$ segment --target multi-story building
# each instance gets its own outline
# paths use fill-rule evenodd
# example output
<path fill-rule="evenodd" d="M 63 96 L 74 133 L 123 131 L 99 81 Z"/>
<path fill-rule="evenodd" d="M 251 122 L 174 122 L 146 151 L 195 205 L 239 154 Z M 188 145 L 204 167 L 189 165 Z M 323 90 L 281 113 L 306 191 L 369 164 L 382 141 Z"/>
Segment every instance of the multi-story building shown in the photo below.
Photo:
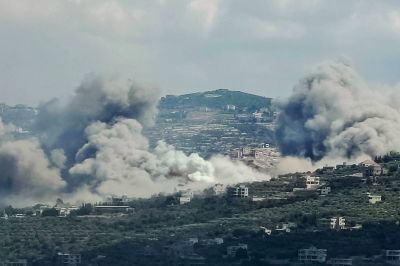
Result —
<path fill-rule="evenodd" d="M 213 191 L 214 195 L 223 195 L 225 193 L 226 189 L 224 185 L 222 184 L 215 184 L 213 187 Z"/>
<path fill-rule="evenodd" d="M 303 263 L 324 263 L 326 260 L 327 254 L 327 250 L 325 249 L 319 249 L 314 246 L 309 247 L 311 248 L 305 249 L 300 249 L 298 252 L 298 260 Z"/>
<path fill-rule="evenodd" d="M 364 175 L 365 177 L 376 176 L 386 175 L 388 172 L 388 170 L 377 163 L 371 160 L 367 160 L 360 163 L 360 164 L 364 169 Z"/>
<path fill-rule="evenodd" d="M 386 262 L 387 263 L 393 265 L 400 265 L 400 250 L 385 250 L 384 253 L 384 258 Z"/>
<path fill-rule="evenodd" d="M 180 194 L 179 198 L 177 199 L 179 199 L 179 203 L 182 205 L 183 204 L 189 203 L 193 197 L 194 196 L 193 192 L 189 190 L 184 190 L 186 191 L 181 191 Z"/>
<path fill-rule="evenodd" d="M 341 230 L 345 229 L 346 222 L 344 217 L 332 217 L 330 218 L 323 218 L 319 219 L 318 223 L 319 227 L 328 229 L 337 230 Z"/>
<path fill-rule="evenodd" d="M 63 266 L 66 265 L 71 265 L 69 266 L 77 265 L 81 264 L 81 256 L 80 254 L 76 254 L 64 253 L 59 252 L 57 255 L 57 265 Z"/>
<path fill-rule="evenodd" d="M 248 187 L 244 185 L 239 185 L 241 186 L 230 187 L 228 188 L 228 192 L 229 196 L 234 197 L 247 198 L 249 195 L 249 191 Z"/>
<path fill-rule="evenodd" d="M 317 189 L 319 187 L 320 183 L 320 177 L 311 176 L 307 176 L 306 179 L 306 188 L 309 189 Z"/>

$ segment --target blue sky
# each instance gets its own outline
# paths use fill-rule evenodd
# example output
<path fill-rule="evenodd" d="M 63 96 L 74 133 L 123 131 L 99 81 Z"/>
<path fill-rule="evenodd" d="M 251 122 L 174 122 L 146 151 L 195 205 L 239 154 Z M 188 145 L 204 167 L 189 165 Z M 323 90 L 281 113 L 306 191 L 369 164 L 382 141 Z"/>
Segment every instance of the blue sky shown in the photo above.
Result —
<path fill-rule="evenodd" d="M 343 56 L 350 58 L 356 70 L 371 84 L 377 87 L 398 85 L 400 73 L 400 1 L 350 0 L 167 0 L 22 0 L 15 1 L 0 0 L 0 102 L 35 104 L 53 97 L 65 97 L 71 94 L 86 74 L 93 73 L 113 74 L 158 86 L 166 94 L 178 94 L 188 92 L 221 88 L 236 89 L 271 97 L 285 97 L 289 95 L 294 84 L 311 68 L 320 62 Z"/>

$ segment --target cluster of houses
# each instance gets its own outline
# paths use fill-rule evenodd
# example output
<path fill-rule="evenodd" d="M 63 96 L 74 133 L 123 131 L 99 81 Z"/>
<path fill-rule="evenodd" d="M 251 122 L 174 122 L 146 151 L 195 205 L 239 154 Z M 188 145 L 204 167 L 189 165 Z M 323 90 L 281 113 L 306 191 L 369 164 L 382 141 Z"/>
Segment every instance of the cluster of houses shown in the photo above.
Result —
<path fill-rule="evenodd" d="M 235 159 L 240 160 L 247 164 L 256 168 L 263 169 L 271 169 L 275 167 L 281 157 L 281 155 L 278 149 L 274 147 L 271 147 L 269 143 L 260 143 L 258 147 L 244 147 L 235 149 L 230 152 L 230 157 L 235 160 Z"/>
<path fill-rule="evenodd" d="M 225 185 L 221 184 L 215 184 L 212 188 L 212 194 L 215 196 L 219 196 L 226 195 L 233 198 L 248 198 L 249 196 L 249 189 L 248 187 L 244 185 L 230 186 L 226 187 Z M 178 193 L 179 197 L 178 195 L 179 204 L 185 204 L 189 203 L 194 196 L 194 195 L 193 191 L 189 190 L 183 190 Z"/>

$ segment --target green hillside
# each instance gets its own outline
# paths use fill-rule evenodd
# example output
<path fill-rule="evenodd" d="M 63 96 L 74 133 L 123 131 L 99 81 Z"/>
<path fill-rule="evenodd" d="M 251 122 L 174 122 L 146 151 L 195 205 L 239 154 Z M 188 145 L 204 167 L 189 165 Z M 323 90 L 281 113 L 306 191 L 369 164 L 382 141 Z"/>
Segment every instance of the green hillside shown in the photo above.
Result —
<path fill-rule="evenodd" d="M 264 97 L 238 91 L 234 91 L 223 89 L 218 90 L 187 94 L 178 96 L 172 95 L 168 95 L 162 98 L 160 102 L 160 108 L 174 109 L 177 108 L 205 107 L 221 109 L 225 108 L 228 104 L 237 106 L 235 108 L 242 109 L 246 108 L 251 109 L 258 109 L 271 106 L 271 98 Z"/>

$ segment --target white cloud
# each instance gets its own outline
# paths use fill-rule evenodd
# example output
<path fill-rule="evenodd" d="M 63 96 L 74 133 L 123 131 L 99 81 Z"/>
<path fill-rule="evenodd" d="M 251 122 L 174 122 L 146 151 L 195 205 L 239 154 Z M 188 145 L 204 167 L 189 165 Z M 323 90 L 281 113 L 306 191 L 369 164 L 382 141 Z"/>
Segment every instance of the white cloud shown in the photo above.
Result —
<path fill-rule="evenodd" d="M 197 15 L 201 22 L 204 29 L 205 31 L 210 30 L 214 24 L 214 22 L 218 13 L 219 9 L 218 4 L 219 6 L 219 0 L 192 0 L 189 4 L 188 6 L 191 11 L 193 11 L 194 15 Z"/>
<path fill-rule="evenodd" d="M 389 24 L 393 29 L 394 30 L 398 33 L 400 33 L 400 11 L 398 10 L 392 10 L 394 11 L 390 11 L 388 15 L 389 23 Z"/>
<path fill-rule="evenodd" d="M 55 23 L 62 27 L 69 27 L 74 26 L 77 31 L 83 28 L 89 28 L 94 31 L 100 30 L 105 31 L 121 33 L 125 33 L 132 29 L 131 27 L 141 20 L 145 14 L 143 10 L 130 7 L 123 5 L 121 1 L 99 0 L 70 0 L 66 1 L 60 0 L 36 0 L 38 1 L 26 0 L 14 1 L 0 0 L 0 20 L 19 23 L 46 23 L 51 25 Z"/>
<path fill-rule="evenodd" d="M 253 18 L 249 18 L 248 22 L 245 28 L 245 32 L 251 33 L 254 38 L 266 39 L 273 38 L 295 39 L 304 36 L 306 30 L 303 26 L 290 21 L 269 21 Z"/>
<path fill-rule="evenodd" d="M 270 96 L 281 96 L 289 93 L 293 84 L 305 67 L 322 59 L 333 58 L 343 54 L 353 58 L 358 69 L 372 79 L 393 83 L 398 82 L 398 74 L 393 66 L 399 55 L 398 41 L 400 29 L 400 1 L 349 0 L 345 1 L 298 0 L 245 1 L 239 0 L 159 0 L 155 1 L 141 0 L 130 1 L 112 0 L 0 0 L 0 53 L 3 63 L 0 67 L 0 86 L 4 101 L 18 101 L 26 95 L 26 101 L 37 103 L 39 97 L 48 98 L 47 94 L 58 95 L 61 90 L 64 96 L 87 72 L 120 72 L 124 75 L 132 73 L 142 80 L 153 80 L 169 93 L 180 93 L 189 91 L 194 88 L 209 89 L 220 87 L 241 89 L 247 88 L 253 92 Z M 16 98 L 15 90 L 20 90 L 21 94 Z M 376 57 L 371 65 L 371 54 Z M 53 84 L 66 84 L 56 88 Z"/>

